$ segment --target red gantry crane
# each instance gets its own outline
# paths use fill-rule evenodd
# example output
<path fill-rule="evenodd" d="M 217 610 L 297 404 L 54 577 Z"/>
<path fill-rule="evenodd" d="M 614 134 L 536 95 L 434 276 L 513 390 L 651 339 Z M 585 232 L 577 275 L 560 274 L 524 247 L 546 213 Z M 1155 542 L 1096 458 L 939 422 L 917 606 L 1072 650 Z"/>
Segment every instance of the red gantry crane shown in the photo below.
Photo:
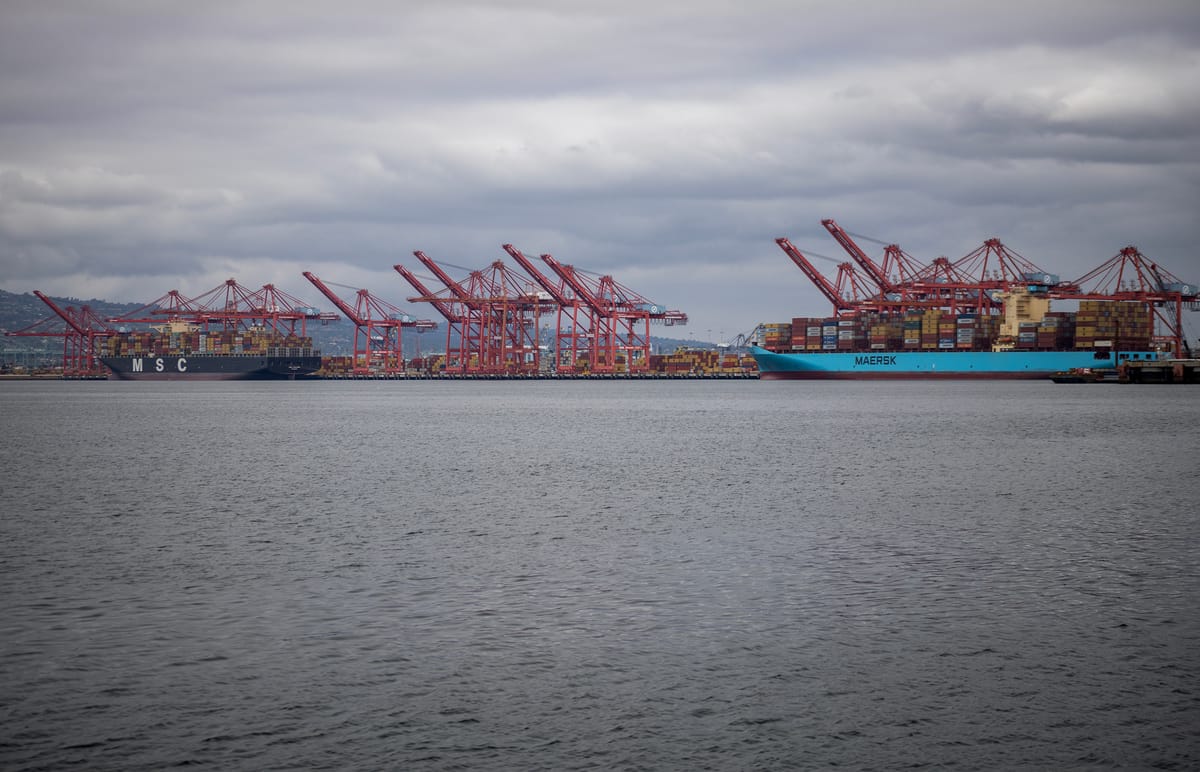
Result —
<path fill-rule="evenodd" d="M 558 306 L 555 337 L 556 367 L 557 372 L 567 374 L 578 374 L 586 372 L 589 360 L 594 360 L 593 343 L 595 339 L 595 322 L 592 309 L 576 294 L 565 280 L 554 281 L 541 272 L 531 260 L 510 243 L 502 246 L 513 258 L 554 300 Z"/>
<path fill-rule="evenodd" d="M 63 319 L 59 314 L 52 312 L 48 315 L 33 323 L 17 330 L 5 331 L 5 336 L 20 337 L 63 338 L 64 349 L 59 368 L 65 367 L 69 359 L 66 337 L 77 334 Z"/>
<path fill-rule="evenodd" d="M 858 293 L 858 285 L 853 265 L 848 263 L 839 263 L 837 284 L 831 283 L 811 262 L 808 258 L 785 237 L 780 237 L 775 240 L 779 246 L 810 280 L 814 285 L 833 305 L 835 317 L 850 316 L 859 313 L 861 304 L 860 299 L 854 295 L 847 297 L 845 293 L 849 288 L 853 293 Z"/>
<path fill-rule="evenodd" d="M 216 329 L 232 331 L 253 328 L 268 329 L 281 336 L 295 336 L 299 324 L 299 336 L 306 335 L 306 320 L 319 320 L 323 323 L 340 319 L 337 314 L 319 310 L 269 284 L 253 292 L 239 284 L 232 278 L 205 293 L 189 299 L 174 290 L 146 305 L 108 321 L 116 323 L 141 323 L 160 324 L 165 321 L 176 321 L 198 326 L 204 333 Z"/>
<path fill-rule="evenodd" d="M 559 262 L 551 254 L 542 254 L 541 258 L 587 305 L 593 311 L 594 329 L 593 359 L 590 365 L 591 372 L 611 374 L 619 371 L 617 359 L 619 354 L 624 356 L 627 372 L 646 372 L 649 368 L 650 344 L 650 320 L 661 321 L 667 325 L 686 324 L 688 317 L 681 311 L 664 309 L 617 282 L 609 275 L 597 276 Z"/>
<path fill-rule="evenodd" d="M 894 244 L 886 245 L 883 265 L 875 263 L 833 219 L 825 219 L 821 223 L 865 272 L 878 289 L 871 294 L 855 296 L 845 291 L 843 276 L 852 275 L 849 264 L 839 265 L 839 279 L 836 288 L 826 279 L 785 239 L 776 239 L 782 248 L 833 304 L 835 316 L 847 316 L 866 311 L 899 314 L 918 308 L 944 308 L 950 313 L 997 314 L 1002 307 L 1002 295 L 1015 287 L 1042 286 L 1059 283 L 1058 277 L 1047 274 L 1027 259 L 1008 249 L 997 239 L 989 239 L 978 249 L 955 261 L 942 256 L 924 266 Z"/>
<path fill-rule="evenodd" d="M 455 280 L 436 262 L 418 249 L 413 254 L 449 291 L 449 297 L 431 294 L 426 290 L 422 296 L 409 299 L 414 302 L 452 303 L 451 314 L 457 318 L 460 340 L 458 371 L 469 374 L 503 376 L 536 374 L 540 371 L 539 324 L 541 313 L 551 305 L 551 299 L 538 293 L 525 277 L 519 276 L 500 261 L 495 261 L 487 269 L 471 271 L 464 281 Z M 450 346 L 448 341 L 447 360 L 450 369 Z M 401 272 L 412 283 L 413 279 Z"/>
<path fill-rule="evenodd" d="M 206 329 L 212 325 L 219 325 L 229 331 L 259 327 L 269 329 L 280 336 L 296 336 L 298 324 L 300 337 L 306 335 L 306 322 L 310 319 L 332 321 L 340 318 L 337 314 L 323 313 L 303 301 L 280 290 L 271 284 L 264 285 L 261 289 L 251 292 L 232 279 L 204 294 L 191 299 L 190 304 L 197 308 Z"/>
<path fill-rule="evenodd" d="M 1154 324 L 1166 333 L 1155 337 L 1157 342 L 1168 345 L 1176 359 L 1192 355 L 1186 344 L 1182 324 L 1182 310 L 1200 311 L 1200 285 L 1183 281 L 1147 258 L 1135 246 L 1129 245 L 1096 268 L 1070 284 L 1051 288 L 1050 297 L 1077 300 L 1135 301 L 1146 304 L 1151 311 Z"/>
<path fill-rule="evenodd" d="M 446 273 L 439 265 L 420 250 L 416 250 L 413 254 L 443 285 L 452 297 L 457 301 L 460 321 L 459 328 L 459 371 L 468 374 L 479 374 L 486 373 L 488 369 L 486 363 L 490 358 L 486 351 L 488 336 L 487 330 L 490 320 L 485 318 L 486 298 L 474 299 L 469 291 Z"/>
<path fill-rule="evenodd" d="M 138 308 L 108 320 L 115 323 L 159 323 L 165 320 L 193 321 L 197 323 L 201 312 L 200 307 L 184 296 L 177 290 L 173 289 L 162 296 Z"/>
<path fill-rule="evenodd" d="M 325 282 L 311 272 L 305 271 L 302 275 L 311 283 L 355 325 L 354 351 L 352 373 L 357 374 L 387 373 L 394 374 L 404 372 L 405 366 L 402 343 L 402 330 L 407 327 L 421 331 L 435 329 L 437 324 L 429 320 L 418 320 L 399 308 L 370 294 L 366 289 L 355 289 L 355 304 L 351 306 L 330 288 L 331 282 Z"/>
<path fill-rule="evenodd" d="M 415 274 L 401 263 L 392 266 L 420 295 L 408 298 L 409 302 L 426 302 L 431 304 L 447 321 L 445 373 L 464 374 L 468 357 L 464 355 L 464 342 L 467 338 L 463 334 L 464 325 L 468 323 L 465 307 L 448 289 L 435 293 Z"/>
<path fill-rule="evenodd" d="M 908 281 L 898 285 L 896 302 L 888 306 L 889 310 L 901 312 L 907 309 L 919 308 L 928 309 L 940 308 L 947 309 L 949 313 L 996 313 L 1002 304 L 994 293 L 1002 288 L 994 282 L 987 290 L 979 284 L 976 279 L 959 268 L 958 263 L 944 256 L 938 256 Z"/>
<path fill-rule="evenodd" d="M 955 261 L 940 256 L 911 278 L 897 285 L 898 295 L 904 307 L 948 308 L 951 313 L 976 313 L 982 315 L 996 315 L 1002 312 L 1005 299 L 1014 289 L 1045 295 L 1053 286 L 1067 293 L 1075 289 L 1074 285 L 1062 282 L 1058 276 L 1048 273 L 1021 255 L 1007 248 L 999 239 L 992 238 L 985 241 L 980 247 Z"/>
<path fill-rule="evenodd" d="M 498 259 L 483 270 L 470 272 L 468 279 L 467 289 L 472 300 L 467 307 L 479 306 L 482 332 L 481 343 L 478 350 L 481 367 L 486 374 L 521 375 L 539 374 L 541 367 L 540 330 L 542 313 L 549 313 L 552 301 L 549 296 L 539 292 L 526 276 L 518 274 Z"/>
<path fill-rule="evenodd" d="M 880 266 L 873 261 L 833 219 L 826 219 L 821 221 L 823 226 L 830 232 L 843 248 L 864 271 L 880 292 L 886 293 L 894 291 L 894 285 Z"/>
<path fill-rule="evenodd" d="M 99 361 L 99 348 L 102 341 L 115 332 L 86 305 L 77 309 L 73 306 L 63 308 L 42 292 L 36 290 L 32 293 L 51 309 L 52 315 L 22 329 L 5 333 L 10 336 L 25 337 L 63 337 L 62 376 L 66 378 L 97 377 L 104 376 L 108 372 Z M 51 324 L 57 319 L 63 325 L 52 329 Z"/>
<path fill-rule="evenodd" d="M 906 253 L 897 244 L 888 244 L 884 246 L 884 256 L 882 264 L 875 263 L 858 245 L 849 233 L 843 229 L 832 219 L 824 219 L 821 223 L 865 272 L 878 288 L 882 295 L 891 296 L 898 294 L 906 283 L 914 280 L 925 267 L 918 261 Z"/>

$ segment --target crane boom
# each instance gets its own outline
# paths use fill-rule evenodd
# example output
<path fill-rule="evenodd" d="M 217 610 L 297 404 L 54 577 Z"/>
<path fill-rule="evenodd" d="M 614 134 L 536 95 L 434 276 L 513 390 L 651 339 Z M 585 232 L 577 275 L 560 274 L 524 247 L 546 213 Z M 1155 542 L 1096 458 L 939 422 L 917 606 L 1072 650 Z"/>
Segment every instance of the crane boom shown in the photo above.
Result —
<path fill-rule="evenodd" d="M 78 321 L 55 303 L 53 300 L 38 290 L 34 290 L 33 294 L 44 302 L 56 314 L 60 317 L 78 334 L 84 336 L 92 335 L 99 331 L 86 329 L 80 325 Z"/>
<path fill-rule="evenodd" d="M 554 283 L 546 276 L 518 249 L 511 244 L 504 244 L 503 247 L 508 254 L 558 303 L 560 307 L 569 306 L 575 303 L 575 299 L 567 297 L 562 286 Z"/>
<path fill-rule="evenodd" d="M 115 333 L 85 305 L 79 311 L 76 317 L 73 307 L 65 310 L 42 292 L 35 290 L 34 294 L 46 304 L 59 317 L 66 323 L 69 329 L 63 333 L 64 344 L 63 365 L 63 375 L 90 375 L 100 373 L 101 369 L 97 364 L 97 340 L 106 338 Z"/>
<path fill-rule="evenodd" d="M 837 313 L 854 310 L 854 305 L 846 301 L 824 275 L 820 273 L 802 253 L 785 237 L 776 238 L 776 242 L 780 247 L 833 305 Z"/>
<path fill-rule="evenodd" d="M 365 323 L 358 315 L 354 309 L 335 293 L 320 279 L 311 272 L 305 271 L 302 275 L 311 283 L 350 320 L 357 325 L 361 325 Z"/>
<path fill-rule="evenodd" d="M 459 283 L 449 276 L 439 265 L 420 250 L 412 252 L 428 269 L 432 271 L 439 280 L 461 301 L 466 302 L 470 300 L 471 296 L 470 292 Z"/>
<path fill-rule="evenodd" d="M 895 288 L 879 265 L 874 262 L 833 219 L 825 219 L 820 222 L 851 257 L 867 274 L 883 293 L 892 292 Z"/>
<path fill-rule="evenodd" d="M 596 360 L 596 333 L 599 327 L 596 312 L 581 299 L 561 277 L 557 283 L 537 268 L 535 264 L 519 250 L 509 243 L 502 246 L 517 262 L 556 302 L 558 306 L 555 340 L 555 365 L 558 371 L 564 373 L 579 373 Z"/>
<path fill-rule="evenodd" d="M 455 312 L 452 302 L 444 298 L 440 298 L 432 291 L 414 274 L 408 268 L 401 264 L 397 264 L 392 267 L 422 296 L 408 299 L 412 302 L 429 302 L 448 322 L 455 323 L 461 321 L 461 315 Z"/>
<path fill-rule="evenodd" d="M 591 291 L 575 274 L 574 267 L 562 264 L 549 254 L 541 254 L 541 258 L 572 290 L 582 300 L 595 312 L 603 315 L 607 315 L 607 310 L 598 298 Z"/>
<path fill-rule="evenodd" d="M 425 328 L 407 313 L 387 302 L 372 296 L 367 289 L 356 290 L 357 305 L 353 306 L 346 302 L 323 281 L 312 273 L 307 271 L 302 274 L 355 325 L 353 372 L 364 374 L 374 372 L 396 373 L 404 371 L 405 363 L 403 352 L 402 330 L 407 327 Z"/>

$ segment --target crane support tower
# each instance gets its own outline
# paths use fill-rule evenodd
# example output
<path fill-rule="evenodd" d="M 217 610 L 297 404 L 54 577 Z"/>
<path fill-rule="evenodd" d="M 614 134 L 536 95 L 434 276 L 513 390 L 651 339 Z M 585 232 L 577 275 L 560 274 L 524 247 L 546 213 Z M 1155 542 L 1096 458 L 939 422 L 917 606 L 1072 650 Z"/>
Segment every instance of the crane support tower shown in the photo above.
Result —
<path fill-rule="evenodd" d="M 1122 249 L 1115 255 L 1065 288 L 1053 288 L 1050 296 L 1076 300 L 1096 300 L 1135 301 L 1145 304 L 1152 312 L 1156 327 L 1161 333 L 1156 336 L 1159 342 L 1169 347 L 1175 359 L 1194 354 L 1187 347 L 1182 324 L 1182 311 L 1200 311 L 1200 285 L 1185 282 L 1148 259 L 1134 246 L 1130 245 Z"/>
<path fill-rule="evenodd" d="M 403 352 L 402 333 L 404 328 L 412 328 L 418 331 L 435 329 L 437 324 L 429 320 L 418 320 L 403 310 L 370 294 L 366 289 L 355 289 L 355 304 L 351 305 L 340 297 L 327 283 L 311 272 L 305 271 L 302 275 L 320 291 L 348 319 L 355 325 L 355 331 L 352 373 L 356 375 L 379 374 L 395 374 L 404 372 L 406 364 Z"/>
<path fill-rule="evenodd" d="M 591 309 L 594 325 L 593 361 L 589 364 L 592 372 L 609 374 L 624 371 L 632 373 L 649 371 L 650 343 L 650 321 L 660 321 L 667 325 L 686 324 L 688 317 L 683 311 L 665 309 L 615 281 L 611 275 L 597 276 L 560 262 L 549 254 L 542 254 L 541 259 Z"/>
<path fill-rule="evenodd" d="M 555 370 L 563 374 L 586 374 L 590 362 L 595 361 L 596 323 L 592 307 L 586 304 L 561 277 L 557 282 L 538 269 L 536 264 L 511 244 L 504 244 L 503 248 L 554 300 L 558 306 L 554 338 Z"/>
<path fill-rule="evenodd" d="M 49 307 L 53 314 L 24 328 L 5 333 L 10 336 L 35 337 L 62 337 L 63 341 L 62 376 L 66 378 L 88 378 L 105 376 L 107 371 L 99 361 L 99 344 L 107 337 L 115 332 L 86 305 L 79 308 L 72 306 L 64 308 L 42 292 L 36 290 L 32 293 Z"/>
<path fill-rule="evenodd" d="M 467 337 L 463 335 L 464 326 L 469 323 L 463 304 L 447 289 L 436 292 L 431 289 L 415 274 L 401 263 L 392 266 L 420 295 L 408 298 L 409 302 L 427 302 L 446 320 L 445 372 L 452 374 L 461 374 L 466 372 L 466 364 L 468 357 L 464 355 L 463 344 Z"/>
<path fill-rule="evenodd" d="M 412 302 L 431 302 L 451 323 L 447 339 L 447 371 L 476 375 L 528 376 L 537 374 L 542 366 L 538 339 L 540 315 L 551 307 L 552 298 L 535 290 L 526 277 L 517 274 L 497 259 L 485 269 L 471 271 L 462 281 L 453 278 L 435 261 L 419 249 L 413 254 L 446 288 L 447 294 L 433 293 L 411 272 L 401 266 L 394 266 L 422 295 L 408 299 Z M 454 354 L 452 334 L 457 329 L 458 347 Z"/>

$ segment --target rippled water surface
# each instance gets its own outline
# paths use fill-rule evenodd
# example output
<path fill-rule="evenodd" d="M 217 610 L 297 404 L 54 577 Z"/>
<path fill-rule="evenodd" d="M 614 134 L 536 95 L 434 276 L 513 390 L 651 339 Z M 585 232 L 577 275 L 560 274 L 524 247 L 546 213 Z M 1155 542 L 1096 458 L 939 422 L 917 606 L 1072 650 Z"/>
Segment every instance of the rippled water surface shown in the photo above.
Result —
<path fill-rule="evenodd" d="M 215 769 L 591 769 L 1198 768 L 1200 761 L 1200 527 L 1197 518 L 1200 392 L 1195 386 L 1056 385 L 1047 383 L 633 382 L 0 383 L 0 717 L 0 769 L 156 770 L 178 766 Z"/>

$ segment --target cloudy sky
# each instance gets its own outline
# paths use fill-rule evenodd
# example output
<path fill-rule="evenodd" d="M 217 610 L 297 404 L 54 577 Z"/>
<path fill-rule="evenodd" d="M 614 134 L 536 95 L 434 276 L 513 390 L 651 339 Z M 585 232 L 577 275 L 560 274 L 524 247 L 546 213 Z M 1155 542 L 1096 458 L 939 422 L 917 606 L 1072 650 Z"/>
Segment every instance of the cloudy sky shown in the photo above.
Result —
<path fill-rule="evenodd" d="M 451 266 L 480 269 L 502 258 L 504 242 L 616 280 L 692 318 L 686 333 L 705 341 L 749 330 L 758 322 L 828 314 L 830 307 L 773 241 L 786 235 L 832 277 L 846 256 L 819 223 L 830 216 L 852 233 L 899 245 L 919 260 L 963 256 L 993 236 L 1043 269 L 1076 279 L 1131 244 L 1185 281 L 1200 280 L 1200 8 L 1194 0 L 889 1 L 661 0 L 462 0 L 183 2 L 5 0 L 0 6 L 0 288 L 144 303 L 174 288 L 194 297 L 232 277 L 252 289 L 269 282 L 328 308 L 300 272 L 371 291 L 424 317 L 436 317 L 391 268 L 418 249 Z M 869 254 L 882 255 L 879 242 L 861 239 Z"/>

